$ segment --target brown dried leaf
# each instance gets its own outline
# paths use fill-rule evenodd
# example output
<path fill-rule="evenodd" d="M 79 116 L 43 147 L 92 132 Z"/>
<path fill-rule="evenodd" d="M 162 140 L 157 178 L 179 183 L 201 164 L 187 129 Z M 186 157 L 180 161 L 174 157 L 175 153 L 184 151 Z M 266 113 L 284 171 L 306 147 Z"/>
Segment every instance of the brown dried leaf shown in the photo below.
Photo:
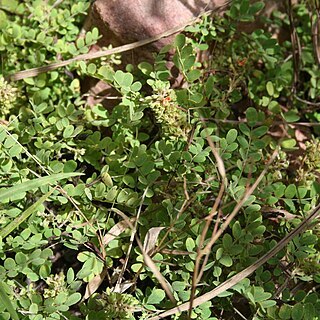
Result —
<path fill-rule="evenodd" d="M 130 228 L 126 220 L 122 220 L 112 227 L 104 237 L 103 236 L 102 244 L 106 246 L 113 240 L 127 229 Z M 128 220 L 132 223 L 135 221 L 135 218 L 132 218 Z"/>
<path fill-rule="evenodd" d="M 101 273 L 102 274 L 97 275 L 87 284 L 85 293 L 83 299 L 85 300 L 89 298 L 99 287 L 103 281 L 107 273 L 107 268 L 105 267 Z"/>
<path fill-rule="evenodd" d="M 159 235 L 162 229 L 163 231 L 164 227 L 154 227 L 150 229 L 149 229 L 145 237 L 143 248 L 144 248 L 145 252 L 149 253 L 150 251 L 154 250 Z"/>
<path fill-rule="evenodd" d="M 120 285 L 117 283 L 114 288 L 113 292 L 118 293 L 122 293 L 124 292 L 129 288 L 136 282 L 133 281 L 126 281 L 120 284 Z"/>

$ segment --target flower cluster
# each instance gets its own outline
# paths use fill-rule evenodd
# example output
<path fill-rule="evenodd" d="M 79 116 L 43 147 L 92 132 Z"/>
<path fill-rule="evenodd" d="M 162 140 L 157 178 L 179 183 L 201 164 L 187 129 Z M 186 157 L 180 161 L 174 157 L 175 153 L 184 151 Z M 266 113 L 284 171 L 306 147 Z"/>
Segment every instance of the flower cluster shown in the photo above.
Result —
<path fill-rule="evenodd" d="M 13 107 L 17 99 L 17 88 L 14 87 L 6 81 L 3 77 L 4 76 L 0 76 L 0 115 L 7 115 Z"/>
<path fill-rule="evenodd" d="M 159 97 L 151 102 L 149 106 L 153 110 L 155 116 L 156 122 L 160 124 L 162 128 L 164 134 L 170 137 L 175 138 L 182 138 L 186 140 L 191 127 L 187 120 L 187 110 L 185 110 L 178 105 L 175 94 L 173 90 L 169 89 L 165 96 Z"/>

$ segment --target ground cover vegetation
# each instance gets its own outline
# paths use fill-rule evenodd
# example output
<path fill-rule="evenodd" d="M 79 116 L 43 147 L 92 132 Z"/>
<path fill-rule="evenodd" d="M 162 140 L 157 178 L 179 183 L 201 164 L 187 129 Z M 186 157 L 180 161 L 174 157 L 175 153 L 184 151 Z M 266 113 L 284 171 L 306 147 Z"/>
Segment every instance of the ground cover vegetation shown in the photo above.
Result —
<path fill-rule="evenodd" d="M 288 5 L 289 14 L 276 12 L 264 21 L 265 29 L 258 29 L 249 34 L 238 32 L 239 23 L 252 22 L 264 3 L 249 4 L 248 0 L 235 0 L 223 16 L 204 15 L 176 38 L 172 46 L 163 48 L 153 61 L 118 69 L 120 54 L 89 61 L 78 61 L 61 68 L 18 81 L 9 81 L 9 75 L 21 70 L 42 66 L 58 60 L 66 60 L 87 52 L 100 37 L 96 28 L 79 36 L 90 2 L 83 1 L 1 0 L 0 5 L 0 47 L 1 59 L 0 82 L 0 181 L 0 319 L 157 319 L 157 315 L 191 300 L 192 307 L 183 312 L 175 312 L 167 319 L 319 319 L 320 309 L 319 225 L 315 221 L 254 272 L 211 300 L 204 299 L 200 304 L 195 300 L 254 263 L 303 221 L 318 202 L 320 158 L 319 152 L 320 88 L 319 53 L 316 41 L 320 15 L 318 1 L 302 2 L 293 6 Z M 103 80 L 118 92 L 116 107 L 106 108 L 99 103 L 92 107 L 86 104 L 86 93 L 81 91 L 81 81 L 88 76 Z M 289 30 L 289 37 L 280 43 L 274 36 L 280 30 Z M 174 66 L 180 76 L 174 76 L 168 64 L 169 52 Z"/>

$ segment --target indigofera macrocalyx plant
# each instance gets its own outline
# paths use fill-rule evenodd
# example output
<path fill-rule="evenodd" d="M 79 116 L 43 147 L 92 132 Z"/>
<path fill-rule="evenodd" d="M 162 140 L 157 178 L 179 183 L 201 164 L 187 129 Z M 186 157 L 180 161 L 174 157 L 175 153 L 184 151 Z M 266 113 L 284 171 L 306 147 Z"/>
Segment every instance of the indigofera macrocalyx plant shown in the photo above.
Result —
<path fill-rule="evenodd" d="M 264 3 L 245 0 L 233 0 L 224 15 L 205 14 L 176 37 L 173 43 L 154 55 L 154 60 L 136 65 L 119 65 L 120 54 L 107 55 L 102 59 L 68 60 L 90 52 L 101 36 L 97 28 L 80 33 L 90 1 L 11 1 L 1 0 L 0 5 L 0 297 L 0 318 L 5 320 L 112 319 L 159 319 L 167 314 L 172 319 L 294 319 L 317 320 L 320 312 L 319 282 L 319 228 L 315 218 L 306 231 L 296 229 L 316 207 L 320 188 L 317 149 L 319 142 L 319 76 L 313 38 L 316 13 L 304 2 L 290 6 L 288 13 L 276 12 L 263 22 L 263 28 L 249 33 L 239 32 L 239 25 L 254 20 Z M 259 261 L 273 250 L 274 254 L 257 268 L 211 299 L 208 294 Z M 65 66 L 16 81 L 13 75 L 22 70 L 40 67 L 62 61 L 70 61 Z M 106 92 L 91 100 L 93 91 L 85 87 L 91 81 L 102 81 Z M 277 32 L 288 28 L 296 40 L 276 38 Z M 293 240 L 283 244 L 283 239 L 293 234 Z"/>

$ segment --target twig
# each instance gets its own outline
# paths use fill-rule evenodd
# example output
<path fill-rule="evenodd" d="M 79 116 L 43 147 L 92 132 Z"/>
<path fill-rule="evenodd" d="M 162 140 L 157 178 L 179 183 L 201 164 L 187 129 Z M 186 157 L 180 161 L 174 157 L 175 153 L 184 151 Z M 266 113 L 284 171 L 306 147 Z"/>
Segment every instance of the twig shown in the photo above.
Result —
<path fill-rule="evenodd" d="M 320 107 L 320 102 L 313 102 L 299 98 L 297 95 L 294 95 L 295 99 L 303 103 L 311 106 Z"/>
<path fill-rule="evenodd" d="M 313 12 L 312 7 L 311 5 L 310 12 L 311 27 L 312 33 L 313 49 L 316 63 L 320 66 L 320 43 L 319 39 L 320 35 L 320 4 L 319 2 L 315 0 L 314 2 L 316 18 L 313 22 Z"/>
<path fill-rule="evenodd" d="M 13 74 L 6 77 L 7 80 L 15 81 L 31 77 L 34 77 L 40 74 L 60 68 L 68 65 L 74 62 L 84 60 L 90 60 L 123 52 L 131 50 L 154 42 L 172 35 L 176 33 L 180 32 L 188 26 L 196 22 L 200 18 L 204 15 L 212 13 L 212 10 L 203 12 L 196 17 L 186 22 L 179 26 L 169 29 L 162 33 L 158 35 L 142 40 L 114 48 L 85 54 L 82 54 L 70 59 L 63 61 L 53 63 L 48 65 L 30 69 L 24 70 Z M 221 8 L 226 6 L 226 4 L 215 8 L 215 11 Z M 228 4 L 232 1 L 228 1 L 227 5 Z"/>
<path fill-rule="evenodd" d="M 154 275 L 158 280 L 161 285 L 165 291 L 170 300 L 176 305 L 176 301 L 167 282 L 167 281 L 158 269 L 148 253 L 145 251 L 141 242 L 136 233 L 134 231 L 134 235 L 136 239 L 138 245 L 141 251 L 146 265 L 150 268 Z M 111 210 L 119 215 L 125 220 L 127 224 L 131 229 L 133 232 L 135 229 L 130 220 L 123 212 L 116 208 L 112 208 Z"/>
<path fill-rule="evenodd" d="M 227 182 L 225 167 L 222 159 L 211 138 L 208 133 L 207 128 L 204 121 L 202 120 L 204 126 L 206 131 L 206 138 L 208 143 L 215 158 L 217 163 L 217 167 L 221 178 L 220 190 L 208 217 L 206 218 L 206 222 L 203 231 L 202 231 L 197 251 L 197 255 L 193 274 L 190 300 L 189 311 L 189 318 L 191 318 L 192 309 L 194 297 L 195 297 L 195 293 L 196 287 L 201 278 L 201 276 L 199 280 L 199 271 L 202 257 L 206 253 L 203 253 L 203 245 L 214 215 L 217 213 L 217 210 L 220 205 L 224 192 Z M 200 269 L 203 270 L 204 266 Z M 205 262 L 208 260 L 206 258 Z"/>
<path fill-rule="evenodd" d="M 120 287 L 122 280 L 124 274 L 129 260 L 130 253 L 132 249 L 134 239 L 136 234 L 142 207 L 146 195 L 148 191 L 148 187 L 147 187 L 144 192 L 141 198 L 140 204 L 138 210 L 134 226 L 134 228 L 132 231 L 130 239 L 129 246 L 127 252 L 125 261 L 122 268 L 119 276 L 117 280 L 116 287 Z"/>
<path fill-rule="evenodd" d="M 292 0 L 288 0 L 287 2 L 288 8 L 288 14 L 290 26 L 291 38 L 292 48 L 293 62 L 294 76 L 292 86 L 292 93 L 294 94 L 296 93 L 296 89 L 299 81 L 300 58 L 301 58 L 301 47 L 300 42 L 294 23 L 293 19 Z"/>
<path fill-rule="evenodd" d="M 293 238 L 303 232 L 306 228 L 310 227 L 310 223 L 319 217 L 320 213 L 320 204 L 318 204 L 308 217 L 303 220 L 299 225 L 286 236 L 281 240 L 277 244 L 277 245 L 270 250 L 253 264 L 237 274 L 227 280 L 214 289 L 206 293 L 199 297 L 194 300 L 194 307 L 201 305 L 201 304 L 214 298 L 223 292 L 231 288 L 242 280 L 250 275 L 261 266 L 269 260 L 285 247 Z M 154 320 L 163 319 L 171 315 L 185 311 L 189 310 L 189 301 L 179 306 L 171 309 L 167 311 L 161 313 L 149 319 L 150 320 Z"/>

